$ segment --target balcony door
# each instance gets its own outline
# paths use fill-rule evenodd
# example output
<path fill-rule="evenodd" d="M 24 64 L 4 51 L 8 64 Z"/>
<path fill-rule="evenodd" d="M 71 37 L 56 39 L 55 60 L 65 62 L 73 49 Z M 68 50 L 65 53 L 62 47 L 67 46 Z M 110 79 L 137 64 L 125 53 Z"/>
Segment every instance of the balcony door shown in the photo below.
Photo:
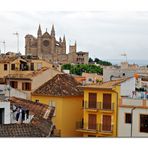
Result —
<path fill-rule="evenodd" d="M 96 107 L 97 101 L 97 94 L 95 93 L 89 93 L 89 103 L 88 101 L 89 108 L 96 108 L 97 106 Z"/>
<path fill-rule="evenodd" d="M 96 114 L 89 114 L 88 117 L 88 129 L 92 129 L 96 130 Z"/>
<path fill-rule="evenodd" d="M 103 109 L 111 109 L 111 94 L 103 94 Z"/>
<path fill-rule="evenodd" d="M 111 131 L 111 116 L 109 115 L 103 115 L 103 119 L 102 130 L 105 131 Z"/>

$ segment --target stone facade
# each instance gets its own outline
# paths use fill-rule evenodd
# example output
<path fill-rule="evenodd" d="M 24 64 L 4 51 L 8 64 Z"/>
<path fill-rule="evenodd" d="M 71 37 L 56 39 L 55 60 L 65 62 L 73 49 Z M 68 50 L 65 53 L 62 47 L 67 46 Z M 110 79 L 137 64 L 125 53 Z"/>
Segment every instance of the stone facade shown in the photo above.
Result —
<path fill-rule="evenodd" d="M 37 38 L 32 35 L 29 34 L 25 36 L 25 54 L 27 55 L 39 57 L 41 59 L 45 59 L 52 63 L 63 63 L 61 64 L 70 63 L 79 64 L 83 63 L 86 64 L 88 63 L 88 52 L 77 52 L 77 47 L 76 42 L 74 45 L 70 45 L 69 48 L 69 52 L 70 53 L 66 54 L 66 42 L 65 35 L 62 39 L 60 36 L 59 41 L 56 40 L 55 33 L 54 25 L 52 25 L 51 33 L 49 34 L 46 29 L 46 32 L 42 34 L 42 31 L 40 25 L 39 26 L 37 33 Z"/>

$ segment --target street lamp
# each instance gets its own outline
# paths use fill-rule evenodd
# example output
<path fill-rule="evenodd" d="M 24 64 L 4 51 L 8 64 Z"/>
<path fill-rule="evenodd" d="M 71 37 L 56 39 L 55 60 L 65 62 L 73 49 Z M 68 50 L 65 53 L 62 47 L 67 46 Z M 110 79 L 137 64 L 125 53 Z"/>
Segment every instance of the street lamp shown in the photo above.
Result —
<path fill-rule="evenodd" d="M 17 32 L 12 34 L 15 35 L 16 35 L 17 39 L 17 53 L 19 53 L 19 33 Z"/>

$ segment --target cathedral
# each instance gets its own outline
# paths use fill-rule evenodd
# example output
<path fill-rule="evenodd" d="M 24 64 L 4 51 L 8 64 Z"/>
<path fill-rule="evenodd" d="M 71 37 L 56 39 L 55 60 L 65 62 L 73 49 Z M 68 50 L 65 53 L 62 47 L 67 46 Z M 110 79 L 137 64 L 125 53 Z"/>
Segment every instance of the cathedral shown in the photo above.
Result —
<path fill-rule="evenodd" d="M 25 36 L 25 55 L 28 56 L 28 55 L 30 56 L 37 57 L 41 59 L 45 59 L 49 61 L 51 63 L 57 63 L 64 64 L 68 63 L 81 64 L 87 64 L 88 62 L 88 52 L 83 52 L 81 51 L 77 52 L 77 47 L 76 42 L 74 45 L 70 45 L 69 48 L 69 52 L 70 53 L 66 54 L 66 41 L 65 36 L 59 38 L 59 40 L 56 40 L 55 33 L 54 25 L 52 25 L 51 32 L 52 33 L 48 33 L 46 28 L 46 32 L 44 33 L 42 33 L 41 26 L 39 25 L 37 33 L 37 37 L 33 37 L 35 36 L 29 34 Z"/>

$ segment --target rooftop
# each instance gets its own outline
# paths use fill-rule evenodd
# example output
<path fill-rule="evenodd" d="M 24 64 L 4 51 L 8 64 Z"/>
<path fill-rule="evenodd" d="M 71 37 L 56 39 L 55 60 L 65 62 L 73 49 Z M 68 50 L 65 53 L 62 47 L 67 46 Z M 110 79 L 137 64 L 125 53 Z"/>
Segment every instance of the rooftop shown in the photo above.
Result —
<path fill-rule="evenodd" d="M 12 62 L 18 58 L 16 57 L 0 57 L 0 63 L 7 63 Z"/>
<path fill-rule="evenodd" d="M 78 96 L 83 95 L 82 91 L 80 90 L 82 89 L 77 87 L 81 84 L 77 82 L 71 75 L 65 74 L 58 74 L 44 84 L 37 89 L 33 92 L 33 95 L 37 95 L 54 96 Z"/>
<path fill-rule="evenodd" d="M 30 111 L 29 112 L 33 117 L 30 122 L 31 123 L 13 124 L 4 124 L 0 125 L 0 137 L 45 137 L 50 136 L 50 134 L 52 127 L 52 122 L 51 120 L 53 116 L 55 107 L 49 107 L 48 105 L 34 102 L 29 100 L 12 97 L 9 100 L 12 108 L 13 105 L 22 107 L 23 108 Z"/>
<path fill-rule="evenodd" d="M 132 77 L 127 77 L 129 78 L 125 78 L 116 80 L 109 81 L 102 83 L 93 84 L 84 86 L 81 87 L 85 88 L 90 88 L 94 89 L 92 88 L 97 89 L 111 89 L 115 86 L 120 84 L 131 78 Z"/>

